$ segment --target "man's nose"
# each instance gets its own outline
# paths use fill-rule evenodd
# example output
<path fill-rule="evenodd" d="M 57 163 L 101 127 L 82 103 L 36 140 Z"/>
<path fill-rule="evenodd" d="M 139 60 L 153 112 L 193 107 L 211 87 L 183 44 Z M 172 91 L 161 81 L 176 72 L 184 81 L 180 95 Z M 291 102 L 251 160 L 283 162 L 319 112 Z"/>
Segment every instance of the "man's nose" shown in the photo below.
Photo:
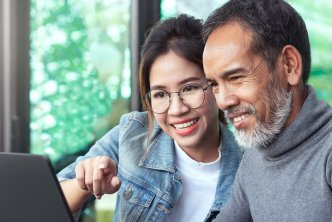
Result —
<path fill-rule="evenodd" d="M 216 99 L 216 102 L 220 110 L 221 109 L 223 111 L 227 110 L 231 107 L 240 103 L 239 98 L 237 95 L 226 87 L 219 87 L 219 88 L 218 92 L 214 94 Z"/>

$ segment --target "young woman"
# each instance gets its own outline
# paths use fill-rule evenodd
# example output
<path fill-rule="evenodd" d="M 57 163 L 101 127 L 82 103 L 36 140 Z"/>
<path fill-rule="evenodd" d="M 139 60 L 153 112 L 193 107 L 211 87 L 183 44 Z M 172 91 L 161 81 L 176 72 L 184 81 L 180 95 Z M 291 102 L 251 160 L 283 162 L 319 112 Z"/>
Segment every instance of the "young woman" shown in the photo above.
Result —
<path fill-rule="evenodd" d="M 140 91 L 143 103 L 148 111 L 144 112 L 133 112 L 122 116 L 119 125 L 115 127 L 94 145 L 86 155 L 78 158 L 76 162 L 63 169 L 58 175 L 64 193 L 72 212 L 79 212 L 82 205 L 103 195 L 117 192 L 117 200 L 114 221 L 211 221 L 218 213 L 228 198 L 241 155 L 232 134 L 223 123 L 224 119 L 217 108 L 213 94 L 204 76 L 202 64 L 203 42 L 201 37 L 202 21 L 186 15 L 181 15 L 176 18 L 172 18 L 156 24 L 151 30 L 142 49 L 140 69 Z"/>

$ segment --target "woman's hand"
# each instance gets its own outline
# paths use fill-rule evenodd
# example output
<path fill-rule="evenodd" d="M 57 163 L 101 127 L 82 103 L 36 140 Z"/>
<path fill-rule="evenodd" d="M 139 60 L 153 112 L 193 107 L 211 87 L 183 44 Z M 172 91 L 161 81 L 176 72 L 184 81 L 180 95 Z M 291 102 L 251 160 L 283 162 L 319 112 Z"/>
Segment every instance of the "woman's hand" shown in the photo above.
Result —
<path fill-rule="evenodd" d="M 121 183 L 120 179 L 116 175 L 116 163 L 111 158 L 104 156 L 100 156 L 98 157 L 90 158 L 82 161 L 78 163 L 75 170 L 76 172 L 76 179 L 79 185 L 82 190 L 86 190 L 93 194 L 97 199 L 101 198 L 103 194 L 111 194 L 116 192 L 120 187 Z"/>

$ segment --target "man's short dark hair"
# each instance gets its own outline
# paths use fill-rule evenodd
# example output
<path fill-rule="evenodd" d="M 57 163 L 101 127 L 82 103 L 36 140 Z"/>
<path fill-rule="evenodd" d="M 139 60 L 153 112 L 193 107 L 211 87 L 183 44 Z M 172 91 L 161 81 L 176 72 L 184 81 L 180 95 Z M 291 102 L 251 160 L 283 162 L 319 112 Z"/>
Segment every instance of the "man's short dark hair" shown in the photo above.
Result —
<path fill-rule="evenodd" d="M 303 72 L 302 77 L 305 84 L 309 77 L 311 65 L 310 45 L 307 30 L 303 20 L 293 7 L 283 0 L 230 0 L 222 6 L 214 11 L 207 19 L 203 28 L 203 35 L 205 43 L 210 34 L 217 28 L 232 22 L 237 22 L 244 27 L 251 31 L 253 35 L 253 39 L 251 47 L 252 51 L 262 57 L 267 63 L 271 71 L 275 70 L 276 61 L 282 50 L 285 45 L 293 45 L 300 53 L 302 57 Z"/>

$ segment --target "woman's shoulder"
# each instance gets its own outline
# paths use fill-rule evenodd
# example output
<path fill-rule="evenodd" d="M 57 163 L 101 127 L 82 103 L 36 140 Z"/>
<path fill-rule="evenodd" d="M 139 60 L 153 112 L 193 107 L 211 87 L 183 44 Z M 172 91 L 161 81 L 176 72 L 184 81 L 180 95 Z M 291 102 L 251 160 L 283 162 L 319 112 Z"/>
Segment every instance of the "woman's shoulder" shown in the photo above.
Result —
<path fill-rule="evenodd" d="M 149 120 L 148 113 L 146 112 L 142 112 L 134 111 L 129 113 L 128 113 L 121 116 L 119 125 L 122 126 L 129 125 L 127 124 L 137 123 L 144 127 L 148 129 L 149 124 Z"/>

